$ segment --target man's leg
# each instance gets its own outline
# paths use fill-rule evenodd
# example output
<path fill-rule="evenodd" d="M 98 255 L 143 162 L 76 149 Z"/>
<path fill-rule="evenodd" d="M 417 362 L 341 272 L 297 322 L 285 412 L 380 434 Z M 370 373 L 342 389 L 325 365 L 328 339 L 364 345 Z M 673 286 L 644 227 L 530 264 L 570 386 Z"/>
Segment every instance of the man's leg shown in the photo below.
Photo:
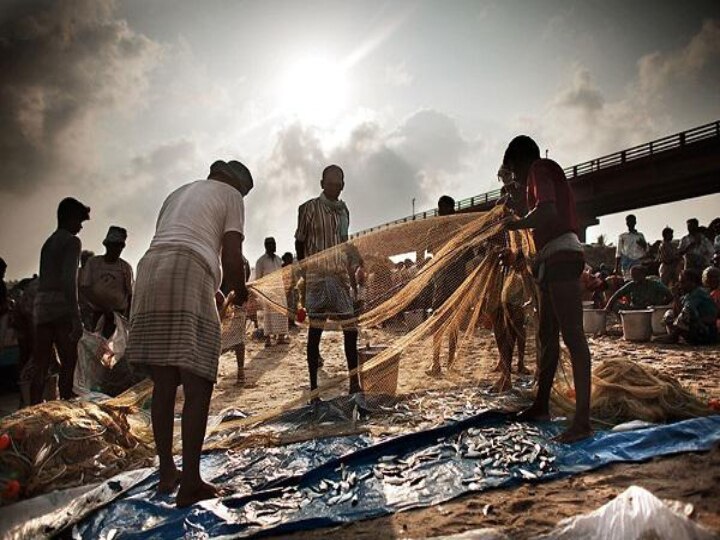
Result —
<path fill-rule="evenodd" d="M 64 400 L 72 399 L 75 395 L 73 392 L 73 379 L 78 357 L 78 340 L 72 340 L 69 335 L 72 330 L 72 324 L 69 322 L 64 322 L 55 326 L 55 342 L 60 364 L 59 380 L 58 385 L 60 398 Z"/>
<path fill-rule="evenodd" d="M 349 374 L 350 373 L 358 368 L 358 351 L 357 349 L 358 333 L 357 329 L 343 329 L 344 349 Z M 352 394 L 361 392 L 359 381 L 359 374 L 357 373 L 350 376 L 349 389 L 349 393 Z"/>
<path fill-rule="evenodd" d="M 175 465 L 172 453 L 172 447 L 174 420 L 174 413 L 177 387 L 180 381 L 179 370 L 172 366 L 150 366 L 153 383 L 153 390 L 151 410 L 152 425 L 157 454 L 159 458 L 159 474 L 158 493 L 171 493 L 179 482 L 180 474 Z"/>
<path fill-rule="evenodd" d="M 525 318 L 525 313 L 522 307 L 515 305 L 509 306 L 510 322 L 509 326 L 514 339 L 514 344 L 517 344 L 518 358 L 518 374 L 530 375 L 530 371 L 526 367 L 524 362 L 525 356 L 526 337 Z"/>
<path fill-rule="evenodd" d="M 455 328 L 456 329 L 451 329 L 448 341 L 448 368 L 452 367 L 454 363 L 456 355 L 457 350 L 457 346 L 459 335 L 459 329 Z"/>
<path fill-rule="evenodd" d="M 512 387 L 511 376 L 512 342 L 509 328 L 507 326 L 507 319 L 503 308 L 499 308 L 496 312 L 493 323 L 493 332 L 499 355 L 498 363 L 495 370 L 500 372 L 500 376 L 490 391 L 497 392 L 503 392 L 508 390 Z"/>
<path fill-rule="evenodd" d="M 575 390 L 576 409 L 574 418 L 569 428 L 557 438 L 562 442 L 571 442 L 585 438 L 592 434 L 590 423 L 591 362 L 591 356 L 583 328 L 581 289 L 580 280 L 550 282 L 550 291 L 555 312 L 565 344 L 569 350 L 571 359 Z"/>
<path fill-rule="evenodd" d="M 209 406 L 213 388 L 212 382 L 181 368 L 180 377 L 183 387 L 185 399 L 182 415 L 182 445 L 183 467 L 180 486 L 176 500 L 177 507 L 184 507 L 189 506 L 201 500 L 217 497 L 217 489 L 212 485 L 203 481 L 200 474 L 200 458 L 207 425 Z"/>
<path fill-rule="evenodd" d="M 550 395 L 559 359 L 560 350 L 559 339 L 559 328 L 553 308 L 553 300 L 547 285 L 541 285 L 538 301 L 539 323 L 537 336 L 538 358 L 538 386 L 536 396 L 530 408 L 522 412 L 517 418 L 522 421 L 545 420 L 550 419 L 549 406 Z"/>
<path fill-rule="evenodd" d="M 434 333 L 433 338 L 433 356 L 431 366 L 426 370 L 426 374 L 435 377 L 441 375 L 442 371 L 440 363 L 440 353 L 442 346 L 442 342 L 443 334 Z"/>
<path fill-rule="evenodd" d="M 33 359 L 33 377 L 30 390 L 30 400 L 32 405 L 41 403 L 43 400 L 44 391 L 49 367 L 52 357 L 55 353 L 53 340 L 54 336 L 54 328 L 52 323 L 35 326 L 35 339 Z"/>
<path fill-rule="evenodd" d="M 236 345 L 234 349 L 237 365 L 237 377 L 236 381 L 238 385 L 243 386 L 245 382 L 244 366 L 245 358 L 245 343 L 241 343 Z"/>
<path fill-rule="evenodd" d="M 317 377 L 319 366 L 319 361 L 320 353 L 319 349 L 323 328 L 314 326 L 314 324 L 322 324 L 318 321 L 310 321 L 310 325 L 308 329 L 307 358 L 310 381 L 310 387 L 311 391 L 318 388 Z"/>

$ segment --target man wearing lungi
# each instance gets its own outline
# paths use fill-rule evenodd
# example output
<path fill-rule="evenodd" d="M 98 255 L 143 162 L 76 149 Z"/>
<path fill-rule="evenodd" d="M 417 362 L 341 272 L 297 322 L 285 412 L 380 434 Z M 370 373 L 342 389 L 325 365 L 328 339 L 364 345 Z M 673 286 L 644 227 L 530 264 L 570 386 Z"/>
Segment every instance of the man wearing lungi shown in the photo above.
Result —
<path fill-rule="evenodd" d="M 316 390 L 320 355 L 319 346 L 325 321 L 331 319 L 338 321 L 353 319 L 355 315 L 351 290 L 355 288 L 354 270 L 359 262 L 353 260 L 349 250 L 344 250 L 340 247 L 332 249 L 348 240 L 349 220 L 349 211 L 346 205 L 339 197 L 344 187 L 344 172 L 338 165 L 330 165 L 323 170 L 321 182 L 322 192 L 319 197 L 309 200 L 299 207 L 298 227 L 295 236 L 298 261 L 328 250 L 323 256 L 313 258 L 307 263 L 305 279 L 306 285 L 305 306 L 309 319 L 307 354 L 311 391 Z M 358 332 L 354 322 L 343 325 L 344 349 L 349 371 L 357 370 L 358 354 L 357 348 Z M 350 377 L 349 394 L 361 392 L 357 374 Z"/>
<path fill-rule="evenodd" d="M 276 306 L 287 307 L 287 302 L 284 282 L 280 273 L 278 273 L 272 289 L 266 288 L 271 299 L 263 301 L 263 329 L 265 337 L 265 347 L 272 347 L 272 335 L 277 336 L 277 344 L 287 344 L 287 335 L 289 331 L 287 314 L 279 312 Z M 282 260 L 276 254 L 276 242 L 274 238 L 269 237 L 264 240 L 265 253 L 257 261 L 255 267 L 255 276 L 258 280 L 268 276 L 278 270 L 283 266 Z"/>
<path fill-rule="evenodd" d="M 211 167 L 208 179 L 189 183 L 172 192 L 162 205 L 150 247 L 138 264 L 126 355 L 130 363 L 148 365 L 154 385 L 151 415 L 154 435 L 159 461 L 158 493 L 172 493 L 179 482 L 176 504 L 181 508 L 217 496 L 217 488 L 201 479 L 199 465 L 213 387 L 216 380 L 221 346 L 221 328 L 215 297 L 223 279 L 223 271 L 230 290 L 235 291 L 234 304 L 240 306 L 247 300 L 242 251 L 244 235 L 244 198 L 253 186 L 252 174 L 241 162 L 216 161 Z M 178 384 L 183 384 L 184 402 L 182 417 L 182 473 L 176 467 L 172 456 L 173 418 Z"/>

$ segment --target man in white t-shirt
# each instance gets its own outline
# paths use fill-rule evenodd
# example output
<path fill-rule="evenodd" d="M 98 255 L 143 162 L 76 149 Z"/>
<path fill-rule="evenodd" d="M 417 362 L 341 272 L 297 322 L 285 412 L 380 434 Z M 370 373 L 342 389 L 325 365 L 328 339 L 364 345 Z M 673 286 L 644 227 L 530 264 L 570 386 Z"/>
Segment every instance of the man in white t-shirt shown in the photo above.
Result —
<path fill-rule="evenodd" d="M 241 305 L 247 300 L 242 250 L 244 235 L 244 198 L 253 186 L 251 172 L 238 161 L 216 161 L 211 167 L 208 178 L 183 185 L 168 196 L 160 211 L 154 236 L 149 249 L 138 264 L 126 355 L 130 363 L 148 365 L 154 385 L 151 411 L 154 437 L 159 460 L 159 493 L 171 493 L 179 482 L 176 504 L 181 508 L 217 496 L 217 489 L 201 479 L 199 465 L 213 385 L 216 381 L 221 344 L 220 320 L 216 305 L 216 294 L 224 277 L 229 290 L 235 292 L 234 304 Z M 182 415 L 183 463 L 182 474 L 176 469 L 172 454 L 173 426 L 176 391 L 179 384 L 183 385 L 185 399 Z"/>
<path fill-rule="evenodd" d="M 287 307 L 285 288 L 282 274 L 278 273 L 275 280 L 272 284 L 268 283 L 264 288 L 267 294 L 271 297 L 271 301 L 263 301 L 263 328 L 266 341 L 264 346 L 272 347 L 272 335 L 277 336 L 277 344 L 286 344 L 289 330 L 287 313 L 280 313 L 275 306 Z M 281 268 L 283 264 L 281 258 L 276 255 L 276 240 L 272 237 L 267 237 L 264 242 L 265 252 L 257 261 L 255 267 L 255 278 L 259 280 L 274 273 Z"/>
<path fill-rule="evenodd" d="M 626 280 L 630 280 L 630 269 L 641 261 L 647 255 L 648 245 L 643 234 L 636 230 L 636 225 L 637 221 L 635 216 L 631 214 L 626 217 L 626 224 L 629 231 L 620 234 L 617 247 L 615 273 L 621 273 Z"/>

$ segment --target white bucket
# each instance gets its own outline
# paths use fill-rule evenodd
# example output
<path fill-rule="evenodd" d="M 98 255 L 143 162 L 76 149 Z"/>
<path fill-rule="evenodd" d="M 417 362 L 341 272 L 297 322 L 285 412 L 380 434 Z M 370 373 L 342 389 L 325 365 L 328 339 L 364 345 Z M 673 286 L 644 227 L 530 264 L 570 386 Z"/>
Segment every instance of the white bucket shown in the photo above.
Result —
<path fill-rule="evenodd" d="M 411 330 L 422 324 L 424 316 L 424 310 L 420 309 L 413 310 L 407 311 L 403 313 L 405 323 L 408 329 Z"/>
<path fill-rule="evenodd" d="M 649 341 L 652 335 L 652 328 L 651 321 L 653 309 L 647 309 L 645 310 L 622 310 L 619 312 L 622 320 L 623 330 L 623 336 L 625 340 L 642 342 Z"/>
<path fill-rule="evenodd" d="M 662 335 L 667 334 L 667 329 L 664 320 L 665 313 L 672 307 L 669 305 L 665 306 L 650 306 L 653 311 L 651 319 L 651 323 L 652 331 L 654 335 Z"/>
<path fill-rule="evenodd" d="M 591 299 L 590 301 L 582 301 L 582 306 L 584 310 L 587 309 L 594 309 L 594 303 Z"/>
<path fill-rule="evenodd" d="M 586 309 L 583 310 L 583 324 L 585 333 L 593 335 L 601 335 L 605 334 L 606 326 L 606 314 L 605 310 L 599 309 Z"/>

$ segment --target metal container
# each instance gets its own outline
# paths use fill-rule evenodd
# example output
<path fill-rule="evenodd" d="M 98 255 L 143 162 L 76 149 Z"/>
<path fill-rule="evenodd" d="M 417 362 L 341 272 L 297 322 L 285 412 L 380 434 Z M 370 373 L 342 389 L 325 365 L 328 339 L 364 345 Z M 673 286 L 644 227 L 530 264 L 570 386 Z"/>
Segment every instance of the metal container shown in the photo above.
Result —
<path fill-rule="evenodd" d="M 369 394 L 376 394 L 395 395 L 397 391 L 398 374 L 399 370 L 400 352 L 398 352 L 381 364 L 360 372 L 360 385 L 364 393 Z M 359 359 L 360 366 L 386 350 L 389 346 L 383 345 L 370 346 L 369 345 L 358 349 Z"/>
<path fill-rule="evenodd" d="M 654 335 L 662 335 L 667 334 L 667 329 L 664 320 L 665 313 L 671 308 L 670 304 L 665 306 L 650 306 L 653 311 L 651 318 L 651 325 L 652 331 Z"/>
<path fill-rule="evenodd" d="M 583 309 L 593 309 L 594 307 L 594 301 L 590 300 L 591 301 L 582 301 L 582 305 Z"/>
<path fill-rule="evenodd" d="M 606 319 L 607 313 L 602 309 L 583 309 L 583 324 L 585 333 L 593 335 L 604 335 L 606 330 Z"/>
<path fill-rule="evenodd" d="M 623 328 L 623 339 L 630 341 L 645 342 L 650 340 L 652 333 L 651 319 L 653 312 L 652 308 L 643 310 L 622 310 L 619 312 L 621 317 Z"/>

